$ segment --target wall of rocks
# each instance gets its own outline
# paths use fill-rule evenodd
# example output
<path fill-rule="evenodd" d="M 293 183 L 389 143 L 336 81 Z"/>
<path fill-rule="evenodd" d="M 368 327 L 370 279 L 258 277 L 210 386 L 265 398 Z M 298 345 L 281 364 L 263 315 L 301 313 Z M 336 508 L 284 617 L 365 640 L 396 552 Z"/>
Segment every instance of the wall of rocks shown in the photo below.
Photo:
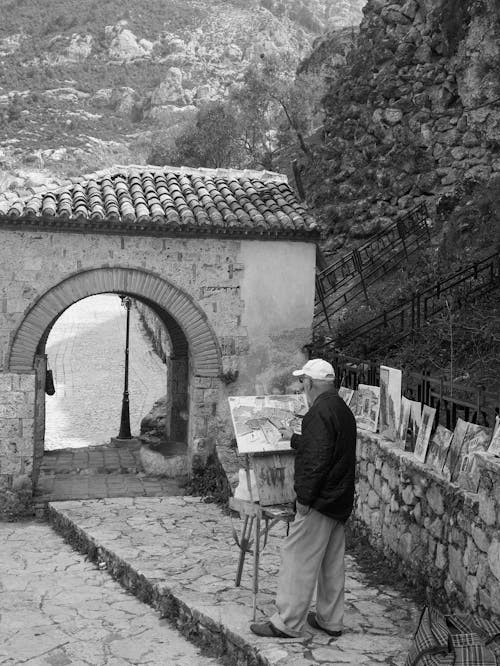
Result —
<path fill-rule="evenodd" d="M 441 196 L 452 193 L 460 179 L 486 180 L 500 173 L 500 143 L 498 139 L 500 124 L 500 9 L 494 0 L 368 0 L 356 45 L 343 60 L 338 57 L 338 36 L 332 32 L 329 45 L 323 40 L 318 46 L 320 58 L 310 58 L 310 69 L 328 72 L 328 90 L 324 100 L 325 120 L 313 146 L 320 159 L 305 169 L 309 196 L 335 234 L 330 240 L 331 250 L 341 247 L 347 239 L 364 238 L 381 228 L 396 216 L 423 202 L 435 206 Z"/>
<path fill-rule="evenodd" d="M 418 462 L 413 454 L 394 448 L 394 444 L 383 440 L 380 435 L 358 430 L 358 469 L 357 494 L 354 521 L 357 529 L 366 535 L 375 548 L 382 550 L 395 567 L 412 580 L 422 582 L 436 595 L 442 596 L 443 590 L 450 609 L 465 609 L 490 617 L 500 617 L 500 466 L 485 454 L 481 456 L 481 479 L 478 494 L 470 493 L 438 476 L 431 468 Z"/>

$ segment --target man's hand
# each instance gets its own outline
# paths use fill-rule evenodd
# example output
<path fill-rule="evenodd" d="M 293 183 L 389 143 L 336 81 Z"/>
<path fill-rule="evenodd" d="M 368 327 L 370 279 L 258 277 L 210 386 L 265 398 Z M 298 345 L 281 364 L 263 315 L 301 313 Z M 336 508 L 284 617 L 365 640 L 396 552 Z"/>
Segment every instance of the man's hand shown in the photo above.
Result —
<path fill-rule="evenodd" d="M 291 430 L 287 428 L 280 428 L 279 431 L 282 439 L 289 440 L 291 439 L 293 433 L 292 430 Z"/>

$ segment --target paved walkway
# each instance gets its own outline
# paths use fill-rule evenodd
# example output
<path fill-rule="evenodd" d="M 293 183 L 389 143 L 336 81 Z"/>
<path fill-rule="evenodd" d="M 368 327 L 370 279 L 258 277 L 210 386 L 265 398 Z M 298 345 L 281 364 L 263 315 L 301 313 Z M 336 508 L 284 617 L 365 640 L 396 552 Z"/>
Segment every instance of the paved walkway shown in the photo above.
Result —
<path fill-rule="evenodd" d="M 84 299 L 68 308 L 56 322 L 48 338 L 47 350 L 49 364 L 55 375 L 56 395 L 46 397 L 46 419 L 45 450 L 105 444 L 119 432 L 123 389 L 126 312 L 117 294 L 102 294 Z M 132 434 L 138 433 L 141 419 L 148 413 L 154 402 L 166 393 L 166 367 L 155 353 L 145 335 L 136 310 L 132 309 L 130 321 L 130 357 L 129 372 L 130 418 Z"/>
<path fill-rule="evenodd" d="M 238 550 L 232 536 L 233 527 L 240 532 L 241 520 L 226 515 L 216 506 L 191 497 L 106 499 L 101 501 L 57 502 L 50 505 L 51 521 L 76 545 L 98 559 L 111 573 L 137 594 L 152 601 L 162 615 L 171 617 L 188 632 L 197 634 L 218 645 L 230 655 L 228 663 L 289 666 L 386 664 L 390 666 L 402 666 L 407 652 L 409 639 L 415 628 L 419 612 L 412 602 L 390 587 L 374 587 L 369 585 L 352 557 L 347 556 L 346 633 L 336 641 L 320 631 L 308 630 L 304 639 L 277 640 L 258 638 L 249 631 L 252 612 L 252 594 L 251 563 L 247 562 L 240 589 L 233 586 L 238 559 Z M 285 527 L 280 524 L 273 528 L 267 545 L 261 556 L 258 620 L 272 613 L 279 560 L 278 554 Z"/>
<path fill-rule="evenodd" d="M 147 476 L 144 471 L 139 455 L 140 444 L 137 439 L 127 442 L 114 442 L 103 446 L 61 449 L 45 452 L 35 495 L 37 503 L 60 500 L 83 499 L 98 499 L 110 497 L 163 496 L 182 494 L 182 479 Z"/>
<path fill-rule="evenodd" d="M 46 524 L 31 522 L 27 523 L 0 523 L 1 562 L 0 581 L 0 665 L 5 666 L 127 666 L 131 665 L 146 666 L 213 666 L 218 663 L 215 659 L 205 657 L 175 629 L 149 606 L 141 602 L 112 580 L 104 569 L 100 569 L 71 547 Z"/>

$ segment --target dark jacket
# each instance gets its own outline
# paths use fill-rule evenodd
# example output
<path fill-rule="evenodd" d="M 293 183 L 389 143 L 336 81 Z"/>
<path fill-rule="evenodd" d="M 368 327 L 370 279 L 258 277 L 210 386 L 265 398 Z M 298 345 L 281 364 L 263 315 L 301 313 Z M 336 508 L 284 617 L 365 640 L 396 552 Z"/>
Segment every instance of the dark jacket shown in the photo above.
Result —
<path fill-rule="evenodd" d="M 294 434 L 291 439 L 291 445 L 297 452 L 295 459 L 295 481 L 294 486 L 298 501 L 302 504 L 307 505 L 328 516 L 343 522 L 347 520 L 353 508 L 354 496 L 356 449 L 356 424 L 353 414 L 335 389 L 319 395 L 302 420 L 302 435 Z"/>

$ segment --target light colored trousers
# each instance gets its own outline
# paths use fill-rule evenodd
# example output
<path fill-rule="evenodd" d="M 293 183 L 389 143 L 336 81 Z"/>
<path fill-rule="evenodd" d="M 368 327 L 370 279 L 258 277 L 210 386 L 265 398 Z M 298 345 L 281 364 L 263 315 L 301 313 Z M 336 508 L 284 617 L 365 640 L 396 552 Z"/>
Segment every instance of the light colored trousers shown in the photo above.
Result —
<path fill-rule="evenodd" d="M 308 615 L 315 588 L 317 588 L 316 615 L 318 624 L 324 628 L 334 631 L 341 631 L 343 627 L 345 573 L 344 569 L 345 537 L 344 524 L 326 516 L 311 508 L 305 516 L 297 513 L 281 551 L 281 564 L 276 601 L 278 612 L 269 620 L 276 628 L 293 637 L 300 636 Z"/>

